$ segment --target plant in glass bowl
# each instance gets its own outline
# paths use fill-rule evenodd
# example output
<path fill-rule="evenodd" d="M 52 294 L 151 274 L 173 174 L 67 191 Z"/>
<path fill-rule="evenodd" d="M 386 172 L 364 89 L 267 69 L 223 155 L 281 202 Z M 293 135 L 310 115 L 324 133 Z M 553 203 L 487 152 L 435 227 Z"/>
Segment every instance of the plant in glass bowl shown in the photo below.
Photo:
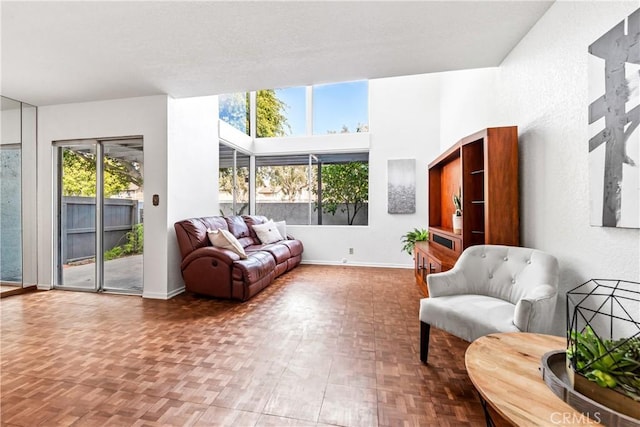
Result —
<path fill-rule="evenodd" d="M 594 332 L 588 325 L 583 332 L 570 331 L 570 345 L 566 352 L 570 362 L 575 363 L 576 371 L 581 373 L 589 380 L 602 387 L 617 389 L 633 399 L 640 402 L 640 337 L 625 338 L 617 340 L 602 340 Z"/>
<path fill-rule="evenodd" d="M 640 283 L 613 279 L 592 279 L 567 292 L 567 348 L 566 352 L 567 372 L 572 385 L 576 391 L 614 411 L 640 420 Z"/>

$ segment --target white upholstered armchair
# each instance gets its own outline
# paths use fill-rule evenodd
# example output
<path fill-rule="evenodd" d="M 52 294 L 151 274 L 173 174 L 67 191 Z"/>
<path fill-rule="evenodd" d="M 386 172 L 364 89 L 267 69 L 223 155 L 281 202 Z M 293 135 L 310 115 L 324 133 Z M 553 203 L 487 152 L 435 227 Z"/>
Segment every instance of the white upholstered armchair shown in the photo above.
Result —
<path fill-rule="evenodd" d="M 528 248 L 493 245 L 479 245 L 467 248 L 458 259 L 453 269 L 441 273 L 431 274 L 427 277 L 429 297 L 421 300 L 419 317 L 420 321 L 420 358 L 423 363 L 427 363 L 430 327 L 434 326 L 470 342 L 482 336 L 499 332 L 533 332 L 546 333 L 550 330 L 556 304 L 559 270 L 556 258 L 541 251 Z"/>

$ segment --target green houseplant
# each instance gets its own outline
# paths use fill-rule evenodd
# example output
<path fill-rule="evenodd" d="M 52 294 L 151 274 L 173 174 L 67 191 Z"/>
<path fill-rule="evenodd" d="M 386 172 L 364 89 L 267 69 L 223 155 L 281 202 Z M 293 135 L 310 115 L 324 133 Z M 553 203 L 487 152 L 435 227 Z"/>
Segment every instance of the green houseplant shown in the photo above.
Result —
<path fill-rule="evenodd" d="M 570 345 L 567 351 L 567 356 L 577 371 L 588 379 L 602 387 L 615 389 L 640 402 L 640 337 L 636 336 L 631 338 L 616 340 L 603 340 L 596 335 L 590 326 L 586 326 L 584 332 L 570 331 Z"/>
<path fill-rule="evenodd" d="M 403 246 L 401 250 L 406 251 L 409 255 L 413 255 L 413 252 L 416 242 L 421 241 L 427 241 L 429 234 L 427 230 L 423 228 L 422 229 L 414 228 L 414 230 L 406 233 L 402 236 L 402 240 Z"/>
<path fill-rule="evenodd" d="M 461 234 L 462 230 L 462 210 L 461 189 L 459 188 L 458 194 L 453 194 L 453 202 L 455 209 L 455 211 L 452 217 L 453 231 L 456 234 Z"/>
<path fill-rule="evenodd" d="M 622 415 L 640 420 L 640 311 L 638 307 L 640 300 L 640 283 L 615 279 L 591 279 L 567 292 L 567 348 L 566 353 L 567 375 L 575 392 L 582 395 L 607 409 L 614 416 Z"/>

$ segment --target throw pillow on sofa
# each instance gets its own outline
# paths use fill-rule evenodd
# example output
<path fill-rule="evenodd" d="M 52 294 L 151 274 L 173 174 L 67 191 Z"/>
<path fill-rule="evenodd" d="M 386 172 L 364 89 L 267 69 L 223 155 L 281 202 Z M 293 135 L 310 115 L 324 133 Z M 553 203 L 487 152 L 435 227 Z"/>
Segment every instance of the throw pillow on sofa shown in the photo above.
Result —
<path fill-rule="evenodd" d="M 283 221 L 273 221 L 273 219 L 269 220 L 273 222 L 274 222 L 275 225 L 283 239 L 286 239 L 287 237 L 286 226 L 286 221 L 282 220 Z"/>
<path fill-rule="evenodd" d="M 246 259 L 247 255 L 244 250 L 244 249 L 237 239 L 229 231 L 221 229 L 214 230 L 208 229 L 207 232 L 210 241 L 213 246 L 230 250 L 239 255 L 240 259 Z"/>
<path fill-rule="evenodd" d="M 268 244 L 277 242 L 283 240 L 283 237 L 278 230 L 274 222 L 270 220 L 270 221 L 260 224 L 253 225 L 253 228 L 262 244 Z"/>

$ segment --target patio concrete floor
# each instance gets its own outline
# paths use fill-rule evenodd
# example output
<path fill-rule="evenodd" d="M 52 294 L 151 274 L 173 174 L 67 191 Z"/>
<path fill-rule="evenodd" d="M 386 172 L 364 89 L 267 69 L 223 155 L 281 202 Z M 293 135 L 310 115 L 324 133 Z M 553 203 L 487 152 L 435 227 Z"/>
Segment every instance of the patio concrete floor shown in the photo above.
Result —
<path fill-rule="evenodd" d="M 143 255 L 134 255 L 111 260 L 104 262 L 104 286 L 105 290 L 119 290 L 128 291 L 134 293 L 141 293 L 143 289 Z M 63 269 L 63 286 L 87 289 L 95 289 L 95 263 L 91 262 L 86 264 L 71 266 L 65 265 Z"/>

